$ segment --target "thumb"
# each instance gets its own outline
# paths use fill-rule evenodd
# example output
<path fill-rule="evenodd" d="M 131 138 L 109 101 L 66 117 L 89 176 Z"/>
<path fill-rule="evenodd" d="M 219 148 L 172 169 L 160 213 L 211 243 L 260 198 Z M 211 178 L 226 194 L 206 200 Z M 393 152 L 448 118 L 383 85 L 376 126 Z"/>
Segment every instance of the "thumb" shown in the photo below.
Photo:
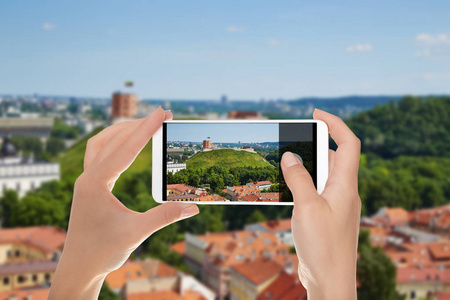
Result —
<path fill-rule="evenodd" d="M 196 204 L 191 203 L 169 202 L 155 207 L 140 215 L 139 226 L 144 232 L 144 235 L 148 236 L 152 234 L 162 228 L 175 222 L 195 215 L 199 213 L 199 210 Z"/>
<path fill-rule="evenodd" d="M 282 157 L 281 166 L 284 178 L 287 185 L 293 194 L 294 202 L 300 204 L 305 201 L 306 201 L 312 197 L 317 196 L 317 191 L 314 185 L 312 178 L 310 174 L 299 160 L 293 153 L 289 152 L 285 152 Z"/>

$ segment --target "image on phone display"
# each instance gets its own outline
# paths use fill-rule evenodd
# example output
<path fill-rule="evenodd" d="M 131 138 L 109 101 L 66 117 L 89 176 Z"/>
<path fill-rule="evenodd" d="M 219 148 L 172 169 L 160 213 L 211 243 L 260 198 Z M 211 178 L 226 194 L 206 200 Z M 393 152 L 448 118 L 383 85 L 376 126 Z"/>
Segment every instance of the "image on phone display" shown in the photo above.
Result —
<path fill-rule="evenodd" d="M 292 196 L 284 181 L 280 165 L 281 157 L 285 151 L 289 151 L 297 155 L 311 175 L 315 185 L 317 185 L 317 156 L 316 123 L 271 123 L 256 122 L 252 123 L 163 123 L 163 189 L 164 201 L 218 201 L 241 202 L 293 202 Z"/>

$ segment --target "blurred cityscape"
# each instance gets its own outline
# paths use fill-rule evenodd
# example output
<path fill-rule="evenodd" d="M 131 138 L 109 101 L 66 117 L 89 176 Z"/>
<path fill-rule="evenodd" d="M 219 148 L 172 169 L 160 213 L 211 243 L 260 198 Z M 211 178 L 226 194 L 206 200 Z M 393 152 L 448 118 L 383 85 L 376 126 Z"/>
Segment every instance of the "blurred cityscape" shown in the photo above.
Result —
<path fill-rule="evenodd" d="M 82 159 L 86 140 L 101 129 L 113 123 L 149 115 L 158 105 L 173 111 L 175 119 L 235 119 L 310 118 L 315 107 L 333 112 L 349 121 L 381 107 L 400 105 L 412 100 L 407 97 L 347 97 L 332 99 L 319 99 L 240 101 L 230 101 L 226 95 L 212 101 L 162 100 L 141 100 L 131 92 L 116 92 L 108 99 L 66 97 L 1 95 L 0 134 L 3 138 L 0 161 L 0 200 L 2 227 L 0 231 L 0 299 L 46 299 L 55 270 L 64 245 L 69 207 L 74 180 L 81 173 Z M 143 244 L 122 267 L 108 275 L 100 299 L 306 299 L 306 291 L 298 279 L 298 261 L 291 236 L 289 208 L 256 209 L 229 207 L 201 207 L 201 214 L 193 219 L 169 226 Z M 363 176 L 360 189 L 364 205 L 361 227 L 358 284 L 361 299 L 374 299 L 366 295 L 366 288 L 376 284 L 385 289 L 392 287 L 392 299 L 450 299 L 450 206 L 448 202 L 448 186 L 423 193 L 422 199 L 441 197 L 440 205 L 428 204 L 400 205 L 389 208 L 384 195 L 372 201 L 376 192 L 368 189 Z M 114 192 L 129 208 L 143 211 L 156 205 L 151 196 L 151 148 L 147 147 L 140 156 L 146 158 L 144 168 L 126 172 Z M 187 197 L 197 196 L 197 189 L 185 184 L 172 185 L 173 193 Z M 255 182 L 258 189 L 269 193 L 270 182 Z M 371 159 L 369 154 L 363 154 L 361 174 Z M 432 170 L 425 169 L 418 178 L 436 177 Z M 384 166 L 381 173 L 389 177 L 389 166 Z M 411 199 L 416 197 L 412 191 L 403 191 Z M 228 185 L 223 194 L 233 191 L 233 187 Z M 433 99 L 415 101 L 430 103 Z"/>

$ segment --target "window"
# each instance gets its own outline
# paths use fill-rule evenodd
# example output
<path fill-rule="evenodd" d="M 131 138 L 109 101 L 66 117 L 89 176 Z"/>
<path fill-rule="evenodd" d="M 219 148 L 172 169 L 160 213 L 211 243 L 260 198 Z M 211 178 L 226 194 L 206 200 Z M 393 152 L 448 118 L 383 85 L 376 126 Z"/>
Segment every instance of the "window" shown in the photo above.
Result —
<path fill-rule="evenodd" d="M 19 192 L 20 192 L 21 188 L 21 186 L 20 182 L 17 182 L 16 185 L 16 191 Z"/>
<path fill-rule="evenodd" d="M 37 274 L 33 274 L 32 276 L 32 280 L 33 282 L 37 282 L 38 280 L 38 278 Z"/>
<path fill-rule="evenodd" d="M 18 279 L 18 283 L 23 283 L 27 281 L 27 277 L 23 275 L 19 275 L 17 281 Z"/>
<path fill-rule="evenodd" d="M 3 285 L 8 285 L 10 281 L 9 278 L 10 277 L 4 277 L 3 280 Z"/>
<path fill-rule="evenodd" d="M 48 273 L 46 273 L 45 276 L 45 280 L 49 282 L 50 280 L 51 275 Z"/>
<path fill-rule="evenodd" d="M 8 258 L 12 256 L 12 254 L 10 250 L 8 250 L 6 254 Z"/>
<path fill-rule="evenodd" d="M 20 250 L 15 250 L 15 256 L 18 257 L 20 256 Z"/>

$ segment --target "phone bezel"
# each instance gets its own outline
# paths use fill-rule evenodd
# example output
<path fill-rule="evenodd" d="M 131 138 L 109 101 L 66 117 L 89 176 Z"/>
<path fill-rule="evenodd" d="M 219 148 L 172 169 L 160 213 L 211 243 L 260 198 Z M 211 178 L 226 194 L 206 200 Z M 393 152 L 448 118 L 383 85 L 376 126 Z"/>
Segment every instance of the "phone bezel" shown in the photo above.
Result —
<path fill-rule="evenodd" d="M 328 161 L 329 139 L 328 127 L 326 123 L 320 120 L 297 120 L 288 119 L 284 120 L 177 120 L 165 121 L 165 123 L 317 123 L 316 137 L 317 145 L 316 169 L 317 171 L 316 178 L 317 189 L 319 194 L 323 193 L 328 176 Z M 163 173 L 163 139 L 164 137 L 163 126 L 161 126 L 152 138 L 152 195 L 155 201 L 159 203 L 166 203 L 171 201 L 162 201 L 163 181 L 161 174 Z M 190 203 L 216 205 L 214 204 L 242 205 L 293 205 L 293 202 L 260 202 L 228 201 L 185 201 Z"/>

